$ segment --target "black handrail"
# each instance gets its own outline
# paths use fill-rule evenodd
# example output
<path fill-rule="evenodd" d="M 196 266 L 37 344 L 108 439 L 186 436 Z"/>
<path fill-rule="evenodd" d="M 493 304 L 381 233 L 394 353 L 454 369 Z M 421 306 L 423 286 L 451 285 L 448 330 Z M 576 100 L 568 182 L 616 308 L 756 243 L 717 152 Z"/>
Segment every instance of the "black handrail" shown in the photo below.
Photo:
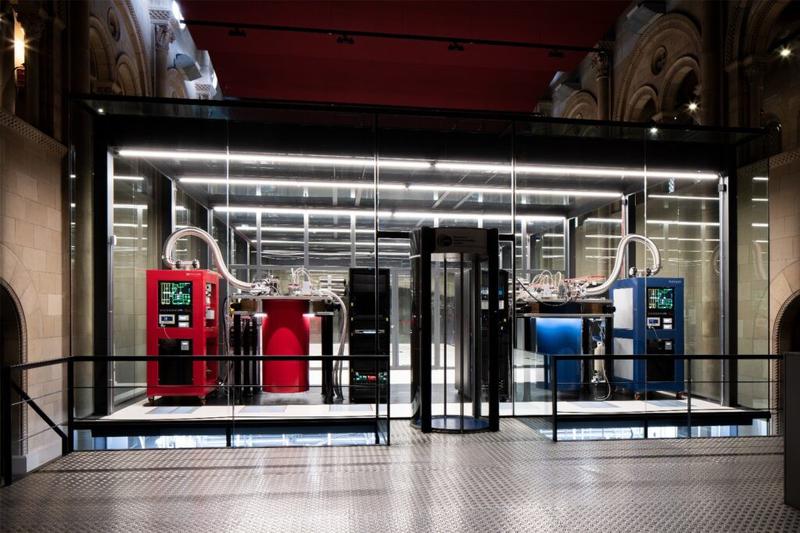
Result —
<path fill-rule="evenodd" d="M 715 354 L 703 355 L 659 354 L 626 354 L 622 355 L 566 354 L 550 354 L 545 356 L 549 361 L 551 402 L 551 408 L 552 440 L 557 443 L 558 439 L 559 418 L 558 409 L 558 361 L 579 361 L 610 360 L 617 361 L 621 360 L 644 361 L 658 360 L 662 361 L 666 358 L 676 361 L 690 362 L 695 361 L 770 361 L 783 360 L 784 356 L 780 354 L 728 355 Z M 689 428 L 688 437 L 691 438 L 692 418 L 692 384 L 697 382 L 693 381 L 692 370 L 693 365 L 689 364 L 685 381 L 688 385 L 687 404 L 687 427 Z M 647 413 L 643 413 L 645 431 L 648 426 Z M 625 416 L 628 418 L 632 417 L 639 418 L 639 414 Z M 645 384 L 649 383 L 649 379 Z"/>
<path fill-rule="evenodd" d="M 110 356 L 96 355 L 78 355 L 55 358 L 40 361 L 0 366 L 0 441 L 2 448 L 0 455 L 0 474 L 6 487 L 13 482 L 12 461 L 12 391 L 16 392 L 25 404 L 31 408 L 62 441 L 62 455 L 66 455 L 74 450 L 75 412 L 75 396 L 74 369 L 75 363 L 98 363 L 179 360 L 186 361 L 188 357 L 195 361 L 235 362 L 250 361 L 288 361 L 292 360 L 315 361 L 336 361 L 371 360 L 377 364 L 389 362 L 390 356 L 386 354 L 374 355 L 196 355 L 192 356 L 170 355 L 155 356 L 151 355 L 114 355 Z M 12 377 L 12 372 L 29 370 L 56 365 L 67 365 L 66 393 L 67 397 L 67 415 L 66 432 L 60 428 L 61 424 L 56 424 Z M 380 442 L 377 436 L 380 417 L 380 391 L 376 395 L 376 443 Z M 375 382 L 376 390 L 383 385 L 388 386 L 388 375 L 386 384 Z M 387 438 L 386 443 L 389 444 L 388 432 L 390 427 L 388 422 L 386 426 Z"/>

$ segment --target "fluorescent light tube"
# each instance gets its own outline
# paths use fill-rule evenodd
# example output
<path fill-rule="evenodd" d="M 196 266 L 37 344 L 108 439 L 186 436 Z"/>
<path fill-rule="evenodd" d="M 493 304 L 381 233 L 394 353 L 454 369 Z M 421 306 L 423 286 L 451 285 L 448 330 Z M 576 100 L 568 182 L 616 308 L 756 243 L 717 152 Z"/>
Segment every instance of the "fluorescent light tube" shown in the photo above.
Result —
<path fill-rule="evenodd" d="M 546 196 L 569 197 L 576 197 L 619 198 L 623 197 L 621 192 L 582 190 L 552 189 L 524 188 L 516 188 L 517 195 L 539 195 Z"/>
<path fill-rule="evenodd" d="M 308 188 L 358 189 L 363 190 L 369 190 L 374 189 L 374 182 L 332 181 L 290 180 L 254 178 L 222 178 L 200 177 L 182 177 L 178 180 L 183 183 L 192 184 L 200 184 L 230 186 L 242 185 L 243 186 L 264 186 Z M 380 183 L 379 188 L 385 190 L 407 190 L 406 184 L 395 183 Z"/>
<path fill-rule="evenodd" d="M 651 219 L 646 221 L 648 224 L 661 225 L 667 225 L 690 226 L 719 226 L 719 222 L 700 222 L 690 221 L 668 220 L 659 220 Z"/>
<path fill-rule="evenodd" d="M 719 197 L 703 196 L 674 195 L 668 194 L 648 194 L 648 198 L 652 198 L 674 200 L 706 201 L 718 201 Z"/>
<path fill-rule="evenodd" d="M 211 152 L 137 149 L 120 149 L 118 153 L 121 157 L 132 158 L 157 159 L 166 159 L 188 161 L 216 161 L 269 164 L 310 165 L 325 165 L 355 167 L 363 167 L 371 165 L 375 162 L 372 157 L 312 156 L 304 156 L 227 152 Z M 402 160 L 380 159 L 379 166 L 383 168 L 414 169 L 423 169 L 431 167 L 431 163 L 424 161 Z"/>
<path fill-rule="evenodd" d="M 598 223 L 621 224 L 621 219 L 617 218 L 606 218 L 592 217 L 588 217 L 584 222 Z"/>
<path fill-rule="evenodd" d="M 694 172 L 659 170 L 647 170 L 623 169 L 592 167 L 569 167 L 538 165 L 518 165 L 516 169 L 518 173 L 542 175 L 566 175 L 584 177 L 638 178 L 653 178 L 707 180 L 719 180 L 719 174 L 711 172 Z"/>
<path fill-rule="evenodd" d="M 375 213 L 371 210 L 314 208 L 294 208 L 272 207 L 265 208 L 242 206 L 214 206 L 214 210 L 223 213 L 253 213 L 270 214 L 342 216 L 373 217 Z M 474 213 L 442 210 L 438 211 L 378 211 L 379 218 L 411 219 L 430 219 L 437 218 L 451 220 L 511 220 L 511 214 Z M 563 221 L 565 217 L 552 215 L 519 215 L 517 220 L 540 221 Z"/>
<path fill-rule="evenodd" d="M 508 173 L 511 171 L 511 164 L 500 164 L 488 162 L 472 163 L 474 162 L 456 162 L 438 161 L 433 165 L 436 170 L 450 170 L 472 172 Z"/>
<path fill-rule="evenodd" d="M 261 232 L 283 233 L 305 233 L 305 227 L 264 226 L 261 227 Z M 347 234 L 351 232 L 351 228 L 309 228 L 308 233 L 332 233 L 336 234 L 340 233 Z M 241 231 L 254 232 L 257 228 L 254 226 L 244 225 L 240 225 L 235 228 Z M 358 234 L 373 234 L 376 232 L 372 229 L 359 228 L 354 230 Z"/>

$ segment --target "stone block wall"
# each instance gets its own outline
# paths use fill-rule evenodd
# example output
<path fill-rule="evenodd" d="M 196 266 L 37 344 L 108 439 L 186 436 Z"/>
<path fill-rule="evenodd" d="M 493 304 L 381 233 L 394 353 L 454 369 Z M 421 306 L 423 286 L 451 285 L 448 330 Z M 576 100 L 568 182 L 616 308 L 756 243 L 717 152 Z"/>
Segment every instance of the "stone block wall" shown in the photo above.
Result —
<path fill-rule="evenodd" d="M 69 276 L 67 250 L 69 224 L 65 211 L 66 202 L 62 182 L 65 147 L 13 115 L 0 110 L 0 277 L 18 302 L 24 325 L 22 361 L 32 362 L 69 355 Z M 57 423 L 66 421 L 64 367 L 45 367 L 24 373 L 20 378 L 29 395 Z M 23 432 L 31 436 L 22 446 L 28 470 L 60 454 L 60 441 L 38 416 L 29 409 L 25 412 Z"/>

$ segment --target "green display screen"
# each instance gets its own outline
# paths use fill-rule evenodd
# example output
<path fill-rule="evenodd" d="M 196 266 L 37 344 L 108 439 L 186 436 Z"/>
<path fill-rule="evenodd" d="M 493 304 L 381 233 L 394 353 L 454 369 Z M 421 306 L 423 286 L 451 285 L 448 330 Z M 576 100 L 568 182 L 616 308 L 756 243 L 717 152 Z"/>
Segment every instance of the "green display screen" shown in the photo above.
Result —
<path fill-rule="evenodd" d="M 174 306 L 187 307 L 191 306 L 192 300 L 192 282 L 187 282 L 183 281 L 173 282 L 159 281 L 160 306 Z"/>
<path fill-rule="evenodd" d="M 674 310 L 674 288 L 665 288 L 657 287 L 655 288 L 648 288 L 647 291 L 648 309 L 653 310 Z"/>

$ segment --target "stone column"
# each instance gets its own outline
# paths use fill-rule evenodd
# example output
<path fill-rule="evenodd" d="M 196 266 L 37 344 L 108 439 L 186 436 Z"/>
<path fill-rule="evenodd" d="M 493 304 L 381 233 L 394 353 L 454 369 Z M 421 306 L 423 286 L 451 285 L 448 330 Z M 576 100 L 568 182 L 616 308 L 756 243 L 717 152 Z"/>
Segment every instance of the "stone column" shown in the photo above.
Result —
<path fill-rule="evenodd" d="M 745 75 L 747 82 L 748 93 L 747 98 L 747 109 L 746 126 L 751 127 L 761 127 L 761 115 L 764 85 L 764 78 L 765 70 L 763 62 L 758 59 L 751 56 L 744 61 L 745 65 Z"/>
<path fill-rule="evenodd" d="M 72 294 L 77 296 L 71 300 L 72 355 L 94 355 L 93 337 L 94 297 L 93 269 L 92 148 L 91 120 L 85 111 L 73 108 L 70 130 L 70 149 L 74 151 L 74 165 L 71 169 L 75 176 L 72 188 L 72 200 L 75 204 L 74 264 L 71 270 L 72 282 Z M 86 94 L 90 93 L 89 5 L 87 0 L 76 0 L 68 3 L 68 52 L 70 56 L 70 90 L 75 94 Z M 83 364 L 75 366 L 76 392 L 76 415 L 81 416 L 89 414 L 93 411 L 93 395 L 94 377 L 92 365 Z"/>
<path fill-rule="evenodd" d="M 155 50 L 154 78 L 156 83 L 154 94 L 157 97 L 169 97 L 169 85 L 168 76 L 170 53 L 170 45 L 176 38 L 168 21 L 158 23 L 154 25 L 155 32 L 154 36 Z"/>
<path fill-rule="evenodd" d="M 702 51 L 700 63 L 702 76 L 701 87 L 701 98 L 702 124 L 708 126 L 720 126 L 720 115 L 719 111 L 721 103 L 720 85 L 721 67 L 720 55 L 722 48 L 722 44 L 720 36 L 720 23 L 722 14 L 721 5 L 717 0 L 707 0 L 701 3 L 703 7 L 702 26 Z"/>
<path fill-rule="evenodd" d="M 592 57 L 592 65 L 596 75 L 596 83 L 597 87 L 596 91 L 598 114 L 597 119 L 602 120 L 608 120 L 610 116 L 610 106 L 611 108 L 609 85 L 609 54 L 604 50 L 599 52 L 594 53 Z"/>

